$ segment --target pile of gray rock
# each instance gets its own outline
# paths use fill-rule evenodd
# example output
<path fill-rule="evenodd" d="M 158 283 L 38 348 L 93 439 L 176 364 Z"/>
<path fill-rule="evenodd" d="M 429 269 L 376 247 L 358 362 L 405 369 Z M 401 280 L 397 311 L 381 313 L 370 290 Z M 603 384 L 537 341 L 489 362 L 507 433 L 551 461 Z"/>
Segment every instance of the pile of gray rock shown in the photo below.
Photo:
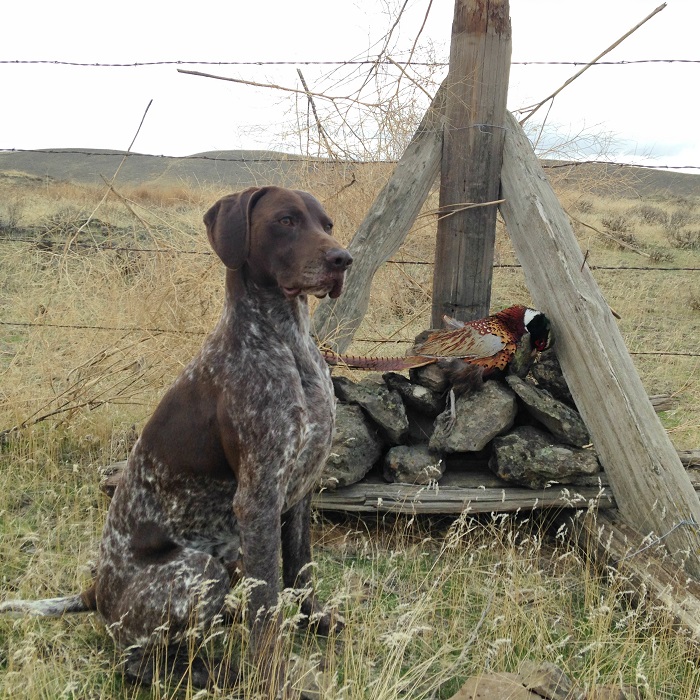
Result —
<path fill-rule="evenodd" d="M 333 376 L 338 402 L 334 445 L 319 485 L 326 490 L 357 483 L 371 473 L 379 473 L 389 482 L 428 484 L 438 482 L 450 465 L 487 465 L 503 481 L 538 489 L 552 482 L 566 484 L 578 476 L 595 474 L 601 469 L 586 428 L 576 409 L 553 350 L 541 354 L 525 379 L 513 374 L 502 380 L 487 380 L 481 390 L 453 398 L 444 374 L 435 364 L 412 370 L 408 378 L 398 373 L 369 374 L 356 382 L 344 376 Z"/>

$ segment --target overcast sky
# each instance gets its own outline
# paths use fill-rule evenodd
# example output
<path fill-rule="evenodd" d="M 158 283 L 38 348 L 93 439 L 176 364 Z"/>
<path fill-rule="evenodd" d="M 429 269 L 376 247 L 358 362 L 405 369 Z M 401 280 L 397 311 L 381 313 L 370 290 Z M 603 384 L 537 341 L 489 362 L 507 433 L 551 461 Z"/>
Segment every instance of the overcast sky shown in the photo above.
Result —
<path fill-rule="evenodd" d="M 404 0 L 259 0 L 255 2 L 207 0 L 187 4 L 160 0 L 125 0 L 109 4 L 83 0 L 26 0 L 18 2 L 5 1 L 0 8 L 0 61 L 69 61 L 85 63 L 129 63 L 155 61 L 339 61 L 375 56 L 394 13 Z M 150 99 L 154 101 L 132 150 L 143 153 L 182 155 L 214 150 L 277 147 L 294 101 L 288 94 L 177 73 L 176 66 L 106 68 L 2 63 L 0 69 L 3 101 L 0 111 L 0 148 L 128 148 Z M 700 166 L 699 107 L 700 63 L 649 63 L 594 67 L 557 97 L 547 122 L 561 134 L 613 134 L 615 141 L 608 156 L 630 162 Z M 514 61 L 586 61 L 593 58 L 658 6 L 661 0 L 511 0 Z M 667 7 L 603 60 L 682 59 L 700 61 L 700 0 L 668 0 Z M 512 66 L 508 104 L 511 110 L 541 100 L 579 69 L 573 66 Z M 295 65 L 279 66 L 186 66 L 192 69 L 254 81 L 300 87 Z M 436 59 L 448 60 L 453 0 L 434 0 L 420 41 L 432 43 Z M 400 56 L 411 47 L 430 0 L 411 0 L 396 33 L 391 56 Z M 301 66 L 312 91 L 331 67 Z"/>

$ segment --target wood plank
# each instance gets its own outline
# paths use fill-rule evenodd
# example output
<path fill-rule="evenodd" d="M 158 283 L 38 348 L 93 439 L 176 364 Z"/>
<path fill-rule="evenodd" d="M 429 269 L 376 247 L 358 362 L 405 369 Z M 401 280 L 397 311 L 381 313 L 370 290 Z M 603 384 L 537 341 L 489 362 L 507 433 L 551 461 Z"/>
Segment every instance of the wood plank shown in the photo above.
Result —
<path fill-rule="evenodd" d="M 377 269 L 397 251 L 411 228 L 438 176 L 442 152 L 445 88 L 444 83 L 437 92 L 419 127 L 395 168 L 389 180 L 377 197 L 348 247 L 355 260 L 347 273 L 344 292 L 336 301 L 327 298 L 320 302 L 312 318 L 314 336 L 321 342 L 325 342 L 337 352 L 344 352 L 348 347 L 368 308 L 372 282 Z"/>
<path fill-rule="evenodd" d="M 495 202 L 499 196 L 506 104 L 511 55 L 511 31 L 508 0 L 456 0 L 452 28 L 441 175 L 440 205 L 433 285 L 432 327 L 441 327 L 443 313 L 465 321 L 489 315 L 497 211 L 496 205 L 465 209 L 463 204 Z"/>
<path fill-rule="evenodd" d="M 314 495 L 313 506 L 320 510 L 332 510 L 353 512 L 396 512 L 446 514 L 460 513 L 467 507 L 472 513 L 495 512 L 510 512 L 540 508 L 588 508 L 589 502 L 597 499 L 601 509 L 617 507 L 604 471 L 597 475 L 576 478 L 570 486 L 555 485 L 538 491 L 508 485 L 484 467 L 471 471 L 457 470 L 445 473 L 437 488 L 386 483 L 377 476 L 367 478 L 359 483 L 331 491 L 326 490 Z M 111 498 L 126 465 L 126 460 L 103 467 L 100 488 Z M 691 470 L 689 476 L 696 491 L 700 491 L 700 471 Z"/>
<path fill-rule="evenodd" d="M 573 532 L 581 547 L 592 554 L 592 559 L 601 570 L 615 569 L 624 575 L 627 582 L 634 586 L 637 598 L 649 597 L 671 613 L 678 624 L 690 632 L 696 640 L 700 640 L 700 584 L 687 576 L 683 569 L 670 560 L 665 549 L 659 544 L 652 544 L 632 528 L 615 517 L 615 511 L 599 512 L 595 515 L 573 521 L 562 518 Z"/>
<path fill-rule="evenodd" d="M 313 495 L 313 506 L 320 510 L 333 510 L 355 512 L 394 512 L 432 514 L 457 514 L 466 511 L 473 513 L 510 512 L 548 508 L 588 508 L 593 501 L 602 509 L 615 507 L 611 489 L 598 484 L 564 486 L 556 485 L 537 490 L 507 485 L 489 472 L 475 472 L 450 475 L 446 474 L 436 487 L 390 483 L 383 482 L 377 476 L 353 485 Z"/>
<path fill-rule="evenodd" d="M 700 533 L 697 529 L 673 526 L 684 520 L 700 521 L 700 501 L 664 429 L 655 413 L 632 362 L 614 318 L 586 263 L 571 226 L 540 166 L 529 142 L 518 122 L 509 113 L 503 158 L 501 210 L 535 305 L 550 317 L 563 371 L 608 477 L 620 511 L 627 522 L 643 534 L 672 532 L 665 540 L 671 554 L 695 577 L 700 578 Z"/>

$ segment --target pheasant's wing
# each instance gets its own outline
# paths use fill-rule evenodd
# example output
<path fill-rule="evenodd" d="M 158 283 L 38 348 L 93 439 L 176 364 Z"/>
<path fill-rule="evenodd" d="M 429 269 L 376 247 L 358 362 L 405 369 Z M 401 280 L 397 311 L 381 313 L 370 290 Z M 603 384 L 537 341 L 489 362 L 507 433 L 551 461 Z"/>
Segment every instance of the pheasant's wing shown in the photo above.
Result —
<path fill-rule="evenodd" d="M 449 330 L 438 330 L 429 334 L 418 342 L 413 349 L 414 354 L 430 357 L 452 357 L 468 359 L 488 358 L 498 354 L 506 348 L 508 343 L 497 334 L 489 332 L 481 332 L 472 326 L 466 325 L 462 327 Z"/>

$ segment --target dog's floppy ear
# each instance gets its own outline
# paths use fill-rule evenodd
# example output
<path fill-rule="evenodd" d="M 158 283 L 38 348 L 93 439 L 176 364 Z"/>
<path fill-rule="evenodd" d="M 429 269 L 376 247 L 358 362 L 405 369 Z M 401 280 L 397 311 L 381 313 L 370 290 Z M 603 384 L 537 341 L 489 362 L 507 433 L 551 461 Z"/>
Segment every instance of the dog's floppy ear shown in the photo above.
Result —
<path fill-rule="evenodd" d="M 250 214 L 255 204 L 269 188 L 253 187 L 236 194 L 227 195 L 215 203 L 204 215 L 204 221 L 211 246 L 227 268 L 235 270 L 240 269 L 248 258 L 250 247 Z"/>

